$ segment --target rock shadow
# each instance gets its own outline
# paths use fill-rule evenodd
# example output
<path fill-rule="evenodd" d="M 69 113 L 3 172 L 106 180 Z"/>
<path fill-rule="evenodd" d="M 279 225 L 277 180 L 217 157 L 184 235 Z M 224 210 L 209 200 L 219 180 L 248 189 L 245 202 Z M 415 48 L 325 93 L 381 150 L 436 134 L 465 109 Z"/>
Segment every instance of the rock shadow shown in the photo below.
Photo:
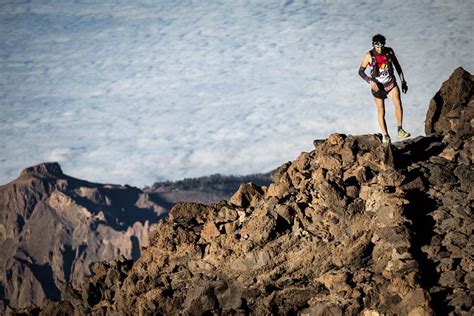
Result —
<path fill-rule="evenodd" d="M 75 255 L 76 251 L 73 249 L 71 245 L 66 245 L 64 250 L 63 253 L 63 266 L 65 282 L 68 283 L 71 281 L 71 275 L 72 271 L 73 263 L 75 259 Z"/>
<path fill-rule="evenodd" d="M 110 188 L 100 185 L 91 183 L 70 177 L 66 177 L 71 187 L 69 190 L 74 190 L 75 188 L 84 187 L 96 189 L 104 196 L 108 197 L 112 201 L 111 205 L 102 204 L 97 204 L 85 197 L 75 195 L 74 200 L 80 205 L 86 208 L 96 215 L 101 211 L 105 214 L 105 222 L 117 231 L 125 231 L 137 221 L 143 224 L 147 221 L 154 223 L 164 216 L 158 215 L 153 208 L 141 208 L 136 205 L 142 191 L 134 187 L 127 186 Z"/>
<path fill-rule="evenodd" d="M 429 258 L 427 254 L 422 251 L 422 247 L 430 244 L 432 239 L 436 234 L 434 230 L 436 222 L 429 214 L 438 208 L 438 206 L 435 200 L 431 198 L 428 194 L 419 190 L 411 190 L 406 195 L 406 199 L 411 202 L 406 208 L 405 214 L 412 223 L 411 232 L 411 244 L 410 251 L 413 257 L 419 263 L 419 281 L 421 286 L 428 292 L 438 284 L 440 274 L 436 269 L 437 264 Z M 451 311 L 447 305 L 447 296 L 449 292 L 442 292 L 430 293 L 431 297 L 430 306 L 437 314 L 446 315 Z"/>
<path fill-rule="evenodd" d="M 443 135 L 439 134 L 436 134 L 426 137 L 421 136 L 416 138 L 397 143 L 393 146 L 394 164 L 397 169 L 399 168 L 404 169 L 414 163 L 427 160 L 431 157 L 439 155 L 445 148 L 447 144 L 442 143 Z"/>
<path fill-rule="evenodd" d="M 140 244 L 138 239 L 136 236 L 132 236 L 130 237 L 131 245 L 131 256 L 134 261 L 136 261 L 140 256 Z"/>
<path fill-rule="evenodd" d="M 16 259 L 31 270 L 33 274 L 40 284 L 44 292 L 48 299 L 52 299 L 56 300 L 61 297 L 61 292 L 57 286 L 54 280 L 54 275 L 51 267 L 47 264 L 39 265 L 40 264 L 31 263 L 24 259 L 16 258 Z"/>

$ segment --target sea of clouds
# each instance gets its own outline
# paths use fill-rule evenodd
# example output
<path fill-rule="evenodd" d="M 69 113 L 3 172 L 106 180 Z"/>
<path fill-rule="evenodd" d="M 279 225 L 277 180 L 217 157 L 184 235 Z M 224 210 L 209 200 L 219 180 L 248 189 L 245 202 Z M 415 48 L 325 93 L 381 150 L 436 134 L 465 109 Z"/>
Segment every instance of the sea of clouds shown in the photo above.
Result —
<path fill-rule="evenodd" d="M 424 119 L 430 99 L 457 66 L 461 66 L 472 73 L 474 69 L 473 46 L 473 6 L 471 0 L 443 1 L 439 0 L 297 1 L 172 1 L 0 1 L 0 184 L 13 180 L 23 168 L 46 161 L 58 161 L 67 174 L 92 181 L 145 186 L 155 181 L 213 174 L 245 174 L 270 171 L 285 162 L 296 158 L 300 152 L 312 150 L 312 141 L 335 132 L 354 134 L 379 133 L 375 108 L 368 86 L 357 74 L 362 57 L 370 48 L 372 35 L 380 32 L 387 37 L 387 46 L 393 47 L 403 68 L 409 87 L 408 94 L 404 95 L 404 127 L 415 135 L 424 135 Z M 387 119 L 392 135 L 396 128 L 393 108 L 390 100 L 387 104 Z"/>

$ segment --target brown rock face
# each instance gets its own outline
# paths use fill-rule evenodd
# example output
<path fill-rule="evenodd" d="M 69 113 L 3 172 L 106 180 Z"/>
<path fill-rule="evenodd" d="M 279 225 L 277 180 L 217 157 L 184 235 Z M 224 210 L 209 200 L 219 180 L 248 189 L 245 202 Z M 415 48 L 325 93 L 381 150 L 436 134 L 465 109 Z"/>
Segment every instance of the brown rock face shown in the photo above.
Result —
<path fill-rule="evenodd" d="M 460 67 L 456 69 L 448 80 L 444 82 L 441 88 L 431 100 L 425 122 L 425 131 L 428 136 L 434 133 L 442 133 L 445 137 L 445 141 L 451 144 L 445 150 L 442 156 L 449 160 L 453 159 L 455 155 L 460 155 L 465 162 L 472 161 L 473 153 L 473 148 L 468 144 L 463 141 L 472 137 L 474 128 L 472 120 L 474 113 L 473 95 L 474 89 L 474 76 Z"/>
<path fill-rule="evenodd" d="M 149 241 L 149 246 L 134 263 L 124 260 L 95 264 L 93 275 L 79 289 L 67 291 L 63 301 L 49 303 L 42 314 L 62 312 L 70 315 L 72 309 L 81 314 L 246 315 L 388 315 L 473 314 L 472 299 L 474 265 L 473 246 L 472 185 L 474 178 L 471 160 L 459 154 L 459 150 L 472 147 L 472 130 L 462 128 L 455 131 L 460 146 L 453 147 L 448 141 L 452 130 L 384 146 L 379 137 L 371 135 L 357 136 L 334 134 L 323 140 L 315 141 L 315 149 L 278 168 L 273 177 L 273 183 L 266 187 L 243 185 L 232 198 L 232 203 L 221 202 L 207 206 L 195 203 L 180 203 L 172 209 L 167 220 L 159 222 Z M 472 94 L 463 113 L 470 115 L 462 119 L 472 122 Z M 467 101 L 446 98 L 444 104 L 455 104 Z M 446 85 L 456 86 L 454 75 Z M 454 154 L 446 158 L 446 149 L 452 149 Z M 443 115 L 438 115 L 437 122 L 445 119 Z"/>
<path fill-rule="evenodd" d="M 427 135 L 434 133 L 442 133 L 446 135 L 451 134 L 456 134 L 460 131 L 466 134 L 462 128 L 470 124 L 468 117 L 472 117 L 473 105 L 468 103 L 472 102 L 473 86 L 474 77 L 468 72 L 461 67 L 456 69 L 448 80 L 444 82 L 441 88 L 431 100 L 425 122 L 425 131 Z"/>
<path fill-rule="evenodd" d="M 58 163 L 45 163 L 22 170 L 19 178 L 8 184 L 0 186 L 0 264 L 1 268 L 0 283 L 0 314 L 8 306 L 14 308 L 28 307 L 33 304 L 41 306 L 45 298 L 59 299 L 64 286 L 68 283 L 77 287 L 90 271 L 91 262 L 115 259 L 121 255 L 130 258 L 139 256 L 141 246 L 147 246 L 149 231 L 158 220 L 163 209 L 151 200 L 148 195 L 133 187 L 90 183 L 64 175 Z"/>

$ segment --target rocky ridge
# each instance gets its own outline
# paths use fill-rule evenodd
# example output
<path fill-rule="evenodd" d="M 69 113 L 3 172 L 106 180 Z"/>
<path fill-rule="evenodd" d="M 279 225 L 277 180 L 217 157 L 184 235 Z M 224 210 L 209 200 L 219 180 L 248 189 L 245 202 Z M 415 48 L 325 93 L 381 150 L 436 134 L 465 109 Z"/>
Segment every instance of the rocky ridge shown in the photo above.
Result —
<path fill-rule="evenodd" d="M 458 67 L 431 103 L 426 122 L 428 135 L 385 146 L 378 135 L 359 136 L 332 134 L 327 139 L 314 141 L 314 151 L 302 153 L 295 161 L 284 164 L 273 175 L 273 182 L 268 186 L 242 185 L 229 201 L 206 205 L 195 203 L 178 203 L 151 235 L 148 246 L 137 261 L 119 260 L 94 264 L 94 274 L 78 289 L 70 289 L 60 302 L 51 302 L 37 313 L 51 315 L 58 314 L 223 315 L 419 315 L 441 314 L 468 315 L 473 313 L 472 292 L 474 279 L 472 202 L 474 197 L 472 186 L 474 175 L 472 168 L 473 108 L 473 76 Z"/>
<path fill-rule="evenodd" d="M 149 195 L 136 188 L 127 186 L 95 184 L 64 175 L 58 163 L 44 163 L 23 170 L 19 178 L 0 187 L 0 315 L 8 308 L 21 308 L 36 305 L 41 306 L 45 299 L 59 299 L 67 283 L 76 287 L 80 285 L 86 275 L 90 273 L 90 266 L 92 262 L 115 259 L 121 256 L 128 258 L 138 258 L 141 246 L 147 246 L 149 233 L 165 209 L 151 199 Z"/>

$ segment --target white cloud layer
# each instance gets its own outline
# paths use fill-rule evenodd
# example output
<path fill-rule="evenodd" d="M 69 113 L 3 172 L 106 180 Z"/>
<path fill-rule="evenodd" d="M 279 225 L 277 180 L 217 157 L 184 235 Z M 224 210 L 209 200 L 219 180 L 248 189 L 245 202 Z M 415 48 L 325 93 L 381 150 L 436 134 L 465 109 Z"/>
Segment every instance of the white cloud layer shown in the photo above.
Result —
<path fill-rule="evenodd" d="M 405 114 L 404 127 L 415 135 L 424 134 L 424 120 L 429 100 L 456 67 L 462 66 L 470 72 L 474 70 L 473 45 L 473 9 L 471 0 L 445 1 L 347 1 L 343 0 L 321 1 L 161 1 L 35 1 L 0 3 L 0 138 L 0 184 L 16 178 L 21 169 L 40 162 L 53 160 L 60 161 L 64 171 L 71 175 L 93 181 L 144 186 L 158 180 L 200 176 L 213 173 L 240 174 L 268 171 L 312 148 L 312 140 L 336 132 L 359 134 L 379 132 L 374 105 L 368 86 L 356 74 L 364 53 L 370 48 L 371 36 L 380 32 L 388 38 L 387 45 L 394 48 L 403 67 L 409 86 L 409 93 L 403 96 Z M 396 129 L 392 103 L 387 103 L 387 118 L 392 134 Z"/>

